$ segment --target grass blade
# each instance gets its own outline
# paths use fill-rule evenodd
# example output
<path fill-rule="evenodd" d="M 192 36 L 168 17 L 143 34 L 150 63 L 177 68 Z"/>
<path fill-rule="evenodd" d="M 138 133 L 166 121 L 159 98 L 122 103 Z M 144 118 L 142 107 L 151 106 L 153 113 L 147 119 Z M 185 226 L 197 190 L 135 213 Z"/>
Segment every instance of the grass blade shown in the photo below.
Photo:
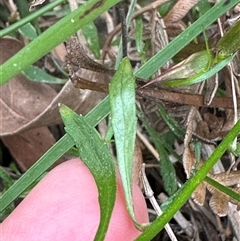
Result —
<path fill-rule="evenodd" d="M 35 39 L 2 65 L 0 67 L 1 78 L 0 81 L 0 85 L 4 84 L 8 80 L 19 73 L 27 67 L 35 62 L 59 44 L 75 33 L 81 28 L 87 24 L 91 22 L 101 14 L 120 1 L 121 0 L 91 0 L 66 16 L 55 24 L 42 33 L 39 37 Z"/>
<path fill-rule="evenodd" d="M 134 74 L 136 76 L 140 78 L 146 79 L 150 77 L 154 73 L 165 63 L 170 59 L 183 48 L 206 28 L 218 18 L 227 11 L 237 4 L 240 0 L 232 0 L 228 1 L 222 0 L 215 5 L 207 12 L 197 20 L 182 33 L 178 36 L 164 48 L 150 59 L 150 60 L 139 68 Z"/>
<path fill-rule="evenodd" d="M 52 2 L 41 8 L 37 11 L 33 12 L 29 15 L 23 18 L 15 23 L 10 25 L 9 27 L 5 28 L 0 31 L 0 38 L 4 37 L 4 36 L 8 35 L 12 32 L 23 26 L 37 18 L 45 13 L 49 11 L 60 4 L 64 2 L 66 0 L 56 0 Z"/>

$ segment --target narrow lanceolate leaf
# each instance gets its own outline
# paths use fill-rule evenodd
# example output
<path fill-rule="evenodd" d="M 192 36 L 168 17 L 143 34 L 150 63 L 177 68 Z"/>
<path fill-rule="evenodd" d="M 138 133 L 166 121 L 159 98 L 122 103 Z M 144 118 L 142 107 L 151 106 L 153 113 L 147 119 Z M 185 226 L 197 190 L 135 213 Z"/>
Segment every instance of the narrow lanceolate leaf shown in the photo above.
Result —
<path fill-rule="evenodd" d="M 100 213 L 100 222 L 97 233 L 94 240 L 104 240 L 105 235 L 107 230 L 111 215 L 114 206 L 116 194 L 116 184 L 115 169 L 113 159 L 109 152 L 107 146 L 101 139 L 96 130 L 87 123 L 83 116 L 80 116 L 66 106 L 62 105 L 60 107 L 60 111 L 65 127 L 66 132 L 71 136 L 75 143 L 75 144 L 79 151 L 79 156 L 88 167 L 91 172 L 92 173 L 97 185 L 99 194 Z"/>
<path fill-rule="evenodd" d="M 94 55 L 96 59 L 99 59 L 100 57 L 100 49 L 98 35 L 97 29 L 93 22 L 90 22 L 90 23 L 86 25 L 82 28 L 83 34 L 87 42 L 90 49 Z"/>
<path fill-rule="evenodd" d="M 31 65 L 22 71 L 22 73 L 30 80 L 37 82 L 53 84 L 65 84 L 67 81 L 67 79 L 62 79 L 55 77 L 52 76 L 46 73 L 47 72 L 41 69 L 36 66 L 32 65 Z"/>
<path fill-rule="evenodd" d="M 135 83 L 130 62 L 128 58 L 124 58 L 121 63 L 116 73 L 113 78 L 109 88 L 110 103 L 111 109 L 112 125 L 116 144 L 118 164 L 123 185 L 127 207 L 130 215 L 135 221 L 132 203 L 132 165 L 134 149 L 135 138 L 136 132 L 136 120 L 135 97 Z"/>

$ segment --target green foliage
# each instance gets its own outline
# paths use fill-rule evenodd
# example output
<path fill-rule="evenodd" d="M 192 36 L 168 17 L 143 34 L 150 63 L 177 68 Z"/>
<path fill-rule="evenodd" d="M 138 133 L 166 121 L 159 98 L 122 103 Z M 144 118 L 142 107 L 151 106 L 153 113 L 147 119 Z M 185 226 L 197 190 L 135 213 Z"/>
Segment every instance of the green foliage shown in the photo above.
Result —
<path fill-rule="evenodd" d="M 106 143 L 103 142 L 95 129 L 87 123 L 84 117 L 80 115 L 80 116 L 66 106 L 62 105 L 60 107 L 60 113 L 62 117 L 63 121 L 65 125 L 65 129 L 68 134 L 73 140 L 79 152 L 79 156 L 82 160 L 87 166 L 91 172 L 96 182 L 98 189 L 99 194 L 100 214 L 100 224 L 96 235 L 95 240 L 103 240 L 106 234 L 112 211 L 114 206 L 116 195 L 116 181 L 114 161 L 107 147 Z"/>
<path fill-rule="evenodd" d="M 68 135 L 64 135 L 61 139 L 50 148 L 35 164 L 23 175 L 3 194 L 1 198 L 0 213 L 9 205 L 22 193 L 33 183 L 48 169 L 63 155 L 74 146 L 74 142 L 72 138 Z M 96 107 L 89 112 L 85 117 L 86 121 L 90 126 L 94 126 L 98 124 L 101 120 L 107 116 L 110 110 L 109 102 L 109 98 L 107 97 Z"/>
<path fill-rule="evenodd" d="M 93 22 L 90 22 L 90 23 L 82 27 L 83 34 L 87 42 L 89 47 L 97 60 L 98 59 L 100 58 L 100 48 L 99 44 L 98 37 L 97 29 Z"/>
<path fill-rule="evenodd" d="M 41 69 L 36 66 L 31 65 L 22 71 L 23 74 L 29 79 L 33 81 L 45 83 L 54 84 L 63 84 L 67 82 L 67 79 L 62 79 L 55 77 L 52 76 L 46 73 L 47 72 Z"/>
<path fill-rule="evenodd" d="M 36 30 L 31 23 L 27 23 L 27 24 L 19 28 L 18 31 L 24 36 L 30 40 L 32 40 L 36 38 L 37 37 L 37 33 Z"/>
<path fill-rule="evenodd" d="M 218 161 L 227 149 L 228 149 L 229 143 L 232 143 L 238 134 L 240 129 L 240 120 L 236 124 L 224 139 L 217 147 L 210 157 L 204 164 L 199 171 L 196 172 L 181 188 L 176 194 L 169 198 L 166 202 L 167 207 L 164 210 L 163 214 L 152 223 L 135 241 L 142 241 L 151 240 L 158 232 L 164 228 L 164 227 L 170 220 L 173 216 L 184 204 L 190 197 L 192 193 L 197 187 L 204 179 L 212 168 L 214 164 Z"/>
<path fill-rule="evenodd" d="M 166 149 L 165 147 L 167 145 L 166 138 L 165 136 L 160 135 L 149 125 L 147 121 L 142 119 L 147 130 L 160 156 L 160 161 L 159 159 L 160 165 L 160 173 L 163 179 L 164 187 L 169 196 L 173 195 L 177 190 L 177 182 L 176 175 L 174 167 L 169 158 L 170 153 L 174 155 L 172 150 L 171 149 L 171 148 Z M 163 143 L 165 143 L 165 146 L 164 145 Z"/>
<path fill-rule="evenodd" d="M 133 157 L 135 141 L 137 120 L 136 118 L 135 95 L 135 80 L 133 75 L 132 68 L 130 62 L 128 58 L 124 58 L 121 63 L 109 86 L 109 92 L 111 111 L 111 122 L 114 134 L 117 152 L 117 156 L 118 164 L 119 169 L 124 190 L 127 207 L 131 216 L 135 221 L 134 214 L 132 196 L 132 175 Z"/>
<path fill-rule="evenodd" d="M 226 2 L 227 1 L 222 0 L 211 8 L 211 9 L 198 19 L 181 34 L 179 35 L 164 48 L 150 59 L 148 62 L 143 65 L 134 73 L 136 77 L 147 79 L 161 67 L 170 59 L 174 56 L 183 48 L 189 43 L 206 28 L 218 18 L 232 7 L 236 5 L 240 1 L 234 0 Z"/>
<path fill-rule="evenodd" d="M 76 144 L 78 149 L 79 155 L 93 168 L 94 176 L 97 180 L 98 171 L 101 176 L 105 176 L 100 168 L 101 162 L 95 168 L 89 160 L 104 155 L 104 159 L 108 159 L 109 179 L 113 178 L 112 166 L 110 163 L 110 157 L 107 151 L 106 146 L 98 136 L 93 127 L 109 114 L 111 109 L 112 124 L 117 150 L 118 160 L 122 178 L 125 177 L 124 186 L 128 208 L 133 217 L 131 202 L 131 172 L 134 141 L 136 130 L 136 120 L 134 90 L 134 79 L 133 75 L 140 78 L 146 79 L 154 73 L 186 45 L 220 16 L 240 1 L 236 0 L 224 1 L 222 0 L 214 6 L 163 49 L 143 65 L 133 74 L 128 59 L 123 60 L 110 87 L 110 106 L 109 97 L 105 98 L 102 102 L 84 117 L 79 117 L 69 110 L 62 110 L 65 114 L 66 129 L 68 133 L 64 136 L 51 148 L 24 174 L 2 195 L 1 200 L 0 213 L 6 208 L 64 154 Z M 92 0 L 83 5 L 78 9 L 65 17 L 40 35 L 9 60 L 0 66 L 1 77 L 0 84 L 4 84 L 11 78 L 25 69 L 38 60 L 53 48 L 73 34 L 91 22 L 102 13 L 119 2 L 119 0 L 106 0 L 103 5 L 93 8 L 98 1 Z M 152 223 L 142 234 L 137 240 L 151 240 L 165 225 L 189 198 L 201 181 L 203 181 L 209 171 L 227 149 L 239 133 L 240 127 L 240 122 L 238 122 L 206 162 L 201 169 L 194 174 L 173 197 L 169 199 L 167 207 L 162 216 Z M 63 0 L 56 0 L 5 29 L 0 31 L 0 38 L 17 29 L 63 2 Z M 217 45 L 223 52 L 224 59 L 219 62 L 219 64 L 232 59 L 228 55 L 236 51 L 239 47 L 235 45 L 230 49 L 226 49 L 224 40 Z M 107 213 L 103 220 L 99 233 L 99 239 L 103 239 L 104 235 L 104 231 L 107 227 L 107 221 L 111 212 L 113 199 L 108 199 L 110 205 Z M 88 158 L 87 150 L 83 148 L 82 141 L 84 141 L 98 150 L 99 146 L 104 148 L 104 154 L 97 151 L 94 155 Z M 161 143 L 156 143 L 160 154 L 162 154 L 164 159 L 163 168 L 168 169 L 169 161 L 166 154 L 169 150 Z M 170 123 L 175 134 L 176 126 L 166 117 L 167 122 Z M 176 132 L 179 137 L 183 135 L 180 129 Z M 169 192 L 172 193 L 175 187 L 169 187 Z M 114 186 L 110 191 L 114 194 Z M 101 200 L 101 210 L 104 206 Z M 103 183 L 100 183 L 99 190 Z M 164 115 L 163 110 L 159 109 Z M 128 15 L 130 20 L 131 14 Z M 14 63 L 18 63 L 15 67 Z M 79 136 L 75 135 L 79 132 Z M 107 196 L 111 194 L 106 193 Z"/>
<path fill-rule="evenodd" d="M 0 81 L 0 85 L 5 83 L 7 81 L 12 77 L 19 73 L 31 64 L 32 64 L 46 54 L 55 47 L 64 41 L 79 30 L 81 28 L 87 24 L 91 22 L 101 14 L 120 1 L 121 0 L 107 0 L 102 3 L 105 3 L 95 7 L 98 0 L 92 0 L 83 5 L 73 12 L 69 14 L 42 33 L 39 37 L 35 39 L 7 61 L 2 65 L 0 67 L 0 72 L 2 73 Z M 3 36 L 3 31 L 1 31 L 0 36 Z M 6 70 L 11 69 L 11 72 Z"/>

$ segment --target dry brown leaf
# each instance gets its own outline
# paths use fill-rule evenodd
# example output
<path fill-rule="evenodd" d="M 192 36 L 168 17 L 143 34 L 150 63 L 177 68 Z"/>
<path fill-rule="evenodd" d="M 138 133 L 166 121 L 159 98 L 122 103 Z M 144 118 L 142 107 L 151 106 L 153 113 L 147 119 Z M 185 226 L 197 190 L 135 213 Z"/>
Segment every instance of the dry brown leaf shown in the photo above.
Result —
<path fill-rule="evenodd" d="M 81 90 L 74 88 L 71 82 L 69 81 L 65 84 L 61 91 L 57 94 L 55 90 L 46 84 L 32 82 L 26 79 L 23 75 L 19 74 L 6 84 L 0 87 L 1 96 L 0 103 L 0 123 L 2 123 L 0 127 L 0 136 L 5 136 L 15 134 L 28 129 L 46 125 L 56 124 L 61 122 L 61 118 L 58 109 L 58 103 L 62 103 L 70 107 L 75 111 L 84 115 L 90 111 L 103 97 L 104 95 L 100 93 L 93 92 L 86 90 Z M 0 64 L 4 62 L 22 48 L 21 43 L 13 39 L 4 38 L 0 40 L 0 49 L 2 49 L 1 61 Z M 88 76 L 90 79 L 94 77 L 95 73 L 93 73 L 92 76 Z"/>
<path fill-rule="evenodd" d="M 184 150 L 183 157 L 183 163 L 184 169 L 187 177 L 188 179 L 191 175 L 193 169 L 196 162 L 196 159 L 195 154 L 188 145 Z"/>
<path fill-rule="evenodd" d="M 202 182 L 195 190 L 192 195 L 193 200 L 198 204 L 198 205 L 203 206 L 205 200 L 206 194 L 206 186 L 205 182 Z"/>
<path fill-rule="evenodd" d="M 176 36 L 186 29 L 186 24 L 182 21 L 181 20 L 188 12 L 191 8 L 195 6 L 199 1 L 200 0 L 179 0 L 164 18 L 164 21 L 167 28 L 167 32 L 169 36 L 173 37 Z"/>
<path fill-rule="evenodd" d="M 59 114 L 58 105 L 58 103 L 62 103 L 68 106 L 75 111 L 84 115 L 90 111 L 100 100 L 104 95 L 100 93 L 95 93 L 95 92 L 76 89 L 69 80 L 64 86 L 62 89 L 58 94 L 52 101 L 47 108 L 44 109 L 43 112 L 34 119 L 29 123 L 27 125 L 23 126 L 21 130 L 32 128 L 39 126 L 50 125 L 62 122 L 61 118 Z"/>
<path fill-rule="evenodd" d="M 212 194 L 212 196 L 210 200 L 209 205 L 214 213 L 221 217 L 226 216 L 228 212 L 228 205 L 229 197 L 221 192 L 220 192 L 215 189 L 215 190 Z"/>
<path fill-rule="evenodd" d="M 230 173 L 224 172 L 216 174 L 210 175 L 208 176 L 210 177 L 216 181 L 228 187 L 233 186 L 239 184 L 240 184 L 240 170 L 236 170 L 238 171 L 231 171 Z"/>
<path fill-rule="evenodd" d="M 175 23 L 182 19 L 188 12 L 191 8 L 195 6 L 200 0 L 179 0 L 169 12 L 164 19 L 165 22 L 168 26 L 171 23 Z"/>
<path fill-rule="evenodd" d="M 240 202 L 230 197 L 229 196 L 229 201 L 233 204 L 237 206 L 237 209 L 239 212 L 240 208 Z M 233 192 L 234 191 L 239 194 L 240 194 L 240 187 L 235 187 L 237 188 L 233 188 Z"/>
<path fill-rule="evenodd" d="M 7 83 L 1 86 L 0 87 L 0 91 L 1 95 L 0 100 L 0 124 L 1 122 L 0 131 L 1 136 L 14 133 L 17 130 L 28 123 L 34 118 L 38 115 L 48 106 L 52 99 L 57 93 L 49 85 L 32 82 L 28 80 L 21 73 L 13 78 Z M 0 50 L 1 54 L 0 59 L 0 65 L 22 48 L 21 42 L 11 38 L 4 38 L 0 40 Z"/>
<path fill-rule="evenodd" d="M 55 47 L 51 52 L 54 58 L 62 62 L 64 62 L 66 57 L 67 53 L 65 46 L 62 42 L 61 44 Z"/>
<path fill-rule="evenodd" d="M 237 205 L 237 208 L 239 211 L 240 207 L 240 202 L 223 193 L 211 185 L 206 182 L 202 182 L 194 192 L 192 196 L 192 197 L 197 204 L 202 205 L 204 204 L 206 193 L 206 188 L 211 192 L 212 196 L 209 203 L 210 207 L 214 213 L 221 217 L 227 215 L 228 211 L 228 203 L 230 202 L 235 205 Z M 240 171 L 233 171 L 229 173 L 224 172 L 217 174 L 209 174 L 208 176 L 215 180 L 216 181 L 238 193 L 240 193 L 240 187 L 235 187 L 231 188 L 229 187 L 234 186 L 240 183 Z"/>
<path fill-rule="evenodd" d="M 47 127 L 40 127 L 35 129 L 9 136 L 3 137 L 2 140 L 3 142 L 8 148 L 15 160 L 18 164 L 22 171 L 26 171 L 29 168 L 55 143 L 55 138 Z M 62 159 L 61 157 L 60 162 L 64 161 L 63 157 Z"/>

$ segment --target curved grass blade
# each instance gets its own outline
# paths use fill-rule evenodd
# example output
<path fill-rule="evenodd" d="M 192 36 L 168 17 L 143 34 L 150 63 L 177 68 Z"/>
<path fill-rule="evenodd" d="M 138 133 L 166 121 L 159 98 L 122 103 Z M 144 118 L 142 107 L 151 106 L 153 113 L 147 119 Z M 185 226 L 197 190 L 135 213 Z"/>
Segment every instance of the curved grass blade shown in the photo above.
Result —
<path fill-rule="evenodd" d="M 203 81 L 209 78 L 210 78 L 217 73 L 227 65 L 234 57 L 234 55 L 231 55 L 218 63 L 207 71 L 206 72 L 202 71 L 202 72 L 195 75 L 186 79 L 182 79 L 166 81 L 164 84 L 164 85 L 172 87 L 182 86 L 186 86 L 195 84 Z"/>
<path fill-rule="evenodd" d="M 103 142 L 100 137 L 96 130 L 88 124 L 83 116 L 77 114 L 65 105 L 60 105 L 60 113 L 62 117 L 65 127 L 66 132 L 70 135 L 74 142 L 79 152 L 79 156 L 82 160 L 87 166 L 91 172 L 96 182 L 99 194 L 100 214 L 100 222 L 97 233 L 94 240 L 104 240 L 107 231 L 111 216 L 115 201 L 116 195 L 116 181 L 114 161 L 107 147 L 106 143 Z"/>

